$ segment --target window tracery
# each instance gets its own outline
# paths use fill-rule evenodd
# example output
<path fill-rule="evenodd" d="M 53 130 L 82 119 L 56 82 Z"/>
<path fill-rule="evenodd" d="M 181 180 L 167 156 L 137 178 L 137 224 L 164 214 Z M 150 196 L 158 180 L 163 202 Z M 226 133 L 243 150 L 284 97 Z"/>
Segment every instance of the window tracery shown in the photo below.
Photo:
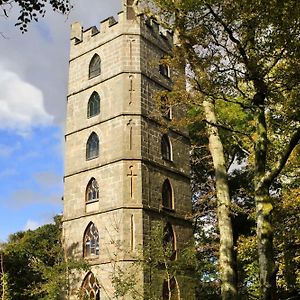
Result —
<path fill-rule="evenodd" d="M 100 300 L 100 288 L 99 284 L 97 280 L 92 272 L 89 272 L 86 276 L 81 287 L 80 294 L 80 300 Z"/>
<path fill-rule="evenodd" d="M 85 232 L 84 237 L 83 246 L 84 244 L 84 249 L 83 253 L 84 257 L 88 257 L 97 256 L 99 255 L 99 234 L 97 229 L 95 225 L 91 222 L 88 226 Z"/>
<path fill-rule="evenodd" d="M 86 202 L 94 201 L 99 199 L 99 189 L 98 184 L 95 178 L 92 178 L 88 184 L 87 186 L 86 193 Z"/>

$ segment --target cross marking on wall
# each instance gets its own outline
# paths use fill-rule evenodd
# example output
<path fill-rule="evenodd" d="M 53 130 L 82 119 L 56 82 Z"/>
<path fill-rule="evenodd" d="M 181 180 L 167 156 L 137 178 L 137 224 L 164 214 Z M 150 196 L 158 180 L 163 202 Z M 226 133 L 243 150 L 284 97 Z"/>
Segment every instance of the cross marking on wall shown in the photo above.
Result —
<path fill-rule="evenodd" d="M 130 95 L 129 100 L 129 106 L 132 102 L 133 98 L 133 92 L 135 92 L 134 88 L 133 87 L 133 75 L 129 75 L 129 91 Z"/>
<path fill-rule="evenodd" d="M 131 199 L 134 199 L 134 195 L 133 191 L 134 187 L 134 177 L 137 177 L 137 174 L 134 174 L 133 171 L 133 166 L 130 166 L 129 169 L 130 169 L 130 173 L 126 175 L 130 178 L 130 195 Z"/>
<path fill-rule="evenodd" d="M 133 143 L 132 138 L 133 129 L 132 124 L 132 119 L 130 119 L 127 124 L 127 125 L 129 128 L 129 149 L 132 150 L 132 141 Z"/>

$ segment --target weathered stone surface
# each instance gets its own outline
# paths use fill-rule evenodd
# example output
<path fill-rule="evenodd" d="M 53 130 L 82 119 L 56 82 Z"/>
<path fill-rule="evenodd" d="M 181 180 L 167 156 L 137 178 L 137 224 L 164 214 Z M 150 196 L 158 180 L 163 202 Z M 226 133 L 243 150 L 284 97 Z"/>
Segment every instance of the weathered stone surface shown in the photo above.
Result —
<path fill-rule="evenodd" d="M 160 220 L 169 221 L 173 226 L 177 249 L 192 237 L 191 225 L 187 217 L 191 210 L 191 197 L 189 177 L 190 170 L 189 161 L 189 140 L 184 131 L 167 130 L 161 126 L 155 116 L 158 112 L 155 103 L 155 92 L 164 89 L 171 89 L 171 80 L 158 73 L 159 59 L 172 52 L 172 35 L 168 32 L 161 33 L 157 23 L 147 20 L 142 16 L 129 21 L 124 13 L 120 13 L 118 22 L 108 19 L 102 22 L 99 30 L 94 27 L 82 32 L 80 24 L 76 23 L 72 28 L 65 142 L 65 180 L 64 203 L 64 221 L 63 225 L 64 243 L 69 255 L 83 257 L 84 233 L 91 221 L 95 224 L 99 233 L 100 254 L 96 257 L 88 258 L 91 268 L 101 287 L 101 299 L 113 299 L 114 289 L 111 281 L 112 275 L 116 270 L 116 266 L 126 269 L 132 268 L 132 261 L 144 246 L 151 228 Z M 99 156 L 91 160 L 86 160 L 86 142 L 93 131 L 99 136 Z M 162 184 L 167 177 L 171 183 L 173 198 L 173 209 L 165 209 L 162 205 Z M 87 110 L 89 98 L 95 90 L 100 96 L 100 114 L 89 118 Z M 99 200 L 86 203 L 86 188 L 91 179 L 95 177 L 99 186 Z M 101 57 L 101 75 L 88 79 L 90 60 L 96 52 Z M 161 152 L 161 138 L 167 132 L 171 145 L 172 161 L 163 160 Z M 135 275 L 137 279 L 137 287 L 143 294 L 143 287 L 148 277 L 139 269 Z M 177 277 L 177 283 L 182 291 L 180 299 L 193 299 L 190 294 L 185 298 L 186 279 Z M 76 294 L 86 274 L 77 274 L 80 281 L 74 282 L 71 299 L 77 299 Z M 128 296 L 123 299 L 133 299 Z M 161 295 L 161 288 L 157 287 Z"/>

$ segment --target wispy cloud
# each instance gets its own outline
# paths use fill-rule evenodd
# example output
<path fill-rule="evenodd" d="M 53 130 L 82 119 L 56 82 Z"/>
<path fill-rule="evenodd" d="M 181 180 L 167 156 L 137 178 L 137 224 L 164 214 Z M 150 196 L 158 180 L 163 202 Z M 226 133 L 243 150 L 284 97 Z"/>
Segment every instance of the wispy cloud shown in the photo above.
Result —
<path fill-rule="evenodd" d="M 48 194 L 27 189 L 21 189 L 11 193 L 8 203 L 10 207 L 14 208 L 19 209 L 25 206 L 33 204 L 46 204 L 44 203 L 53 204 L 59 204 L 61 201 L 61 195 L 55 193 L 49 194 Z"/>
<path fill-rule="evenodd" d="M 41 226 L 41 224 L 40 223 L 30 219 L 29 218 L 26 222 L 25 227 L 24 225 L 24 229 L 25 231 L 31 229 L 29 230 L 34 230 Z"/>
<path fill-rule="evenodd" d="M 51 187 L 59 185 L 62 185 L 62 176 L 50 171 L 44 171 L 46 172 L 42 172 L 34 174 L 34 176 L 37 182 L 43 187 Z"/>
<path fill-rule="evenodd" d="M 54 117 L 47 113 L 44 106 L 43 93 L 36 87 L 20 78 L 17 74 L 5 68 L 0 63 L 0 129 L 10 129 L 15 130 L 22 135 L 30 133 L 31 127 L 42 125 L 48 125 L 52 123 Z"/>
<path fill-rule="evenodd" d="M 0 144 L 0 159 L 1 157 L 3 158 L 8 157 L 14 152 L 20 149 L 20 143 L 16 143 L 18 144 L 12 145 Z"/>

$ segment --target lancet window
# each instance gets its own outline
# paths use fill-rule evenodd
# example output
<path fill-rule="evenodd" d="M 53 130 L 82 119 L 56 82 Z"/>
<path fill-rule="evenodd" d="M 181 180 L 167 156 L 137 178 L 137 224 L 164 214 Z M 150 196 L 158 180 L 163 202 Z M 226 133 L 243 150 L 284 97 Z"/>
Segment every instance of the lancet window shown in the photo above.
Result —
<path fill-rule="evenodd" d="M 172 160 L 172 155 L 171 144 L 169 138 L 165 133 L 162 137 L 161 142 L 161 150 L 162 158 L 166 160 Z"/>
<path fill-rule="evenodd" d="M 99 139 L 96 133 L 94 132 L 93 132 L 88 139 L 86 147 L 86 158 L 87 160 L 92 159 L 98 157 L 99 153 Z"/>
<path fill-rule="evenodd" d="M 99 234 L 97 229 L 95 225 L 91 222 L 86 229 L 84 236 L 84 242 L 83 240 L 84 249 L 83 253 L 84 257 L 89 257 L 98 256 L 99 254 Z"/>
<path fill-rule="evenodd" d="M 93 92 L 89 99 L 88 104 L 87 114 L 89 118 L 99 114 L 100 112 L 100 98 L 98 93 L 97 92 Z"/>
<path fill-rule="evenodd" d="M 97 54 L 95 54 L 92 58 L 89 65 L 89 79 L 93 78 L 101 74 L 101 60 L 99 55 Z"/>
<path fill-rule="evenodd" d="M 162 189 L 162 203 L 163 207 L 173 209 L 173 194 L 171 185 L 169 180 L 167 179 L 166 179 L 163 184 Z"/>
<path fill-rule="evenodd" d="M 164 280 L 163 284 L 162 299 L 165 300 L 177 300 L 179 299 L 178 294 L 177 285 L 176 281 L 174 277 L 172 277 L 172 278 L 168 280 Z"/>
<path fill-rule="evenodd" d="M 163 234 L 163 246 L 165 250 L 165 255 L 171 260 L 175 260 L 176 258 L 176 244 L 174 231 L 172 225 L 169 223 L 167 223 L 164 229 Z"/>

